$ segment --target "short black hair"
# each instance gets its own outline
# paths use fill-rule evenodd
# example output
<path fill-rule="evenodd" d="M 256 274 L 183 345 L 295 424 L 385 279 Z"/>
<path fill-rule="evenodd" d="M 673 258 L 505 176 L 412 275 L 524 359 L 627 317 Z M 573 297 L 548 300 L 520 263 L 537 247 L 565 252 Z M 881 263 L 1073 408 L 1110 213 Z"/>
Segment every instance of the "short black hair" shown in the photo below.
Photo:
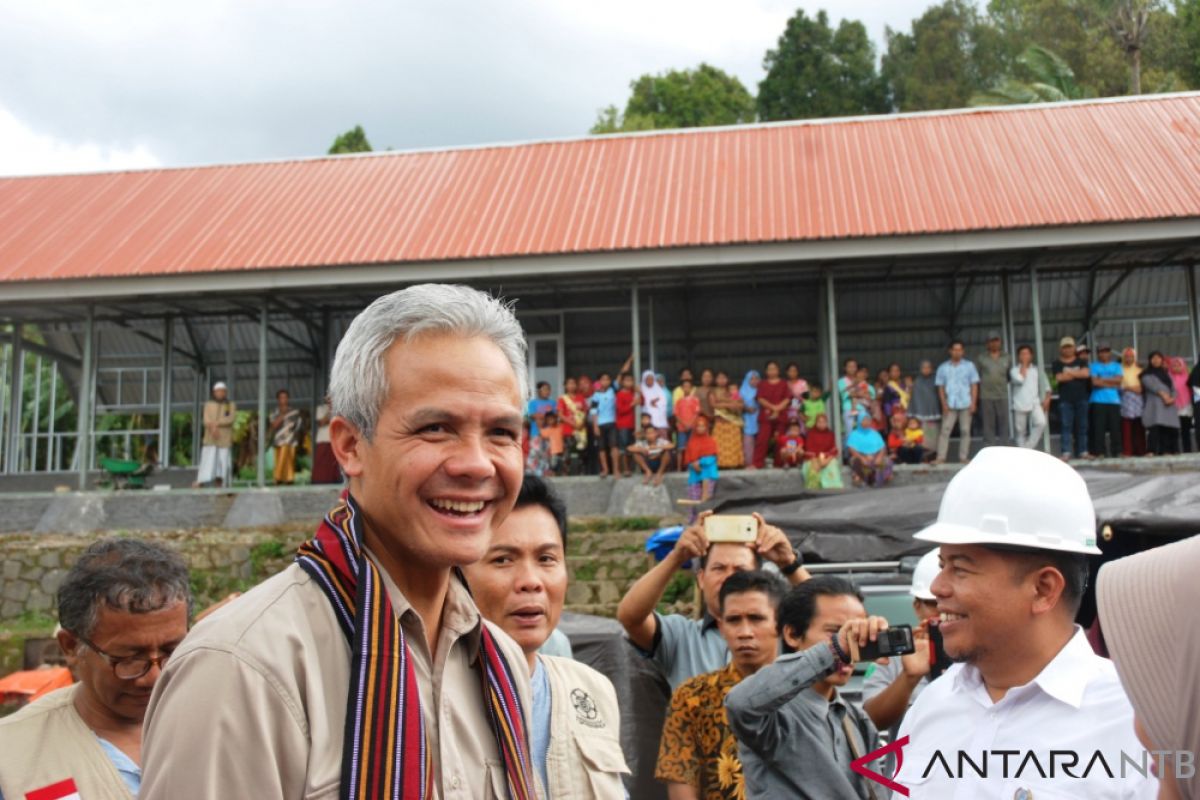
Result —
<path fill-rule="evenodd" d="M 863 603 L 864 597 L 857 585 L 847 579 L 832 575 L 820 575 L 809 579 L 791 589 L 780 603 L 777 615 L 777 627 L 782 645 L 786 652 L 790 652 L 794 649 L 787 645 L 784 635 L 785 629 L 790 627 L 796 637 L 803 636 L 808 629 L 816 612 L 817 600 L 818 596 L 852 596 Z"/>
<path fill-rule="evenodd" d="M 1028 344 L 1020 344 L 1017 349 L 1017 353 L 1019 354 L 1023 351 L 1028 350 L 1032 355 L 1034 351 L 1032 346 Z"/>
<path fill-rule="evenodd" d="M 719 605 L 720 611 L 723 617 L 726 598 L 731 595 L 758 591 L 766 595 L 773 610 L 777 613 L 781 602 L 787 590 L 786 584 L 779 578 L 763 570 L 736 571 L 723 582 L 719 594 Z"/>
<path fill-rule="evenodd" d="M 529 506 L 539 506 L 545 509 L 553 516 L 561 534 L 564 551 L 567 545 L 567 510 L 565 504 L 553 486 L 541 477 L 533 474 L 525 474 L 515 505 L 514 510 Z"/>
<path fill-rule="evenodd" d="M 276 396 L 277 400 L 280 395 L 287 395 L 290 397 L 289 391 L 285 388 L 281 388 L 276 392 Z"/>
<path fill-rule="evenodd" d="M 857 359 L 853 358 L 846 358 L 843 363 L 843 369 L 853 363 L 857 368 L 858 364 Z"/>
<path fill-rule="evenodd" d="M 699 558 L 699 565 L 700 569 L 705 569 L 707 565 L 707 560 L 708 552 L 711 551 L 713 544 L 720 544 L 720 542 L 716 543 L 711 543 L 708 550 Z M 760 569 L 764 563 L 761 554 L 757 553 L 757 551 L 753 551 L 755 560 L 756 569 Z"/>
<path fill-rule="evenodd" d="M 551 388 L 550 382 L 542 380 L 544 381 L 538 381 L 536 387 L 539 391 L 543 387 Z"/>
<path fill-rule="evenodd" d="M 685 373 L 690 376 L 694 376 L 693 370 L 689 367 L 684 367 L 679 370 L 679 376 L 682 381 Z"/>
<path fill-rule="evenodd" d="M 949 344 L 948 349 L 952 349 L 956 345 L 962 346 L 965 350 L 965 345 L 964 340 L 957 338 L 951 340 Z"/>
<path fill-rule="evenodd" d="M 597 380 L 604 378 L 608 378 L 611 379 L 611 374 L 607 372 L 602 372 L 597 376 Z"/>
<path fill-rule="evenodd" d="M 1090 563 L 1086 554 L 1069 552 L 1022 548 L 995 547 L 994 549 L 1019 557 L 1014 560 L 1013 574 L 1016 579 L 1024 578 L 1031 572 L 1048 566 L 1054 568 L 1063 576 L 1064 586 L 1061 596 L 1065 608 L 1073 618 L 1077 615 L 1086 591 L 1090 572 Z"/>

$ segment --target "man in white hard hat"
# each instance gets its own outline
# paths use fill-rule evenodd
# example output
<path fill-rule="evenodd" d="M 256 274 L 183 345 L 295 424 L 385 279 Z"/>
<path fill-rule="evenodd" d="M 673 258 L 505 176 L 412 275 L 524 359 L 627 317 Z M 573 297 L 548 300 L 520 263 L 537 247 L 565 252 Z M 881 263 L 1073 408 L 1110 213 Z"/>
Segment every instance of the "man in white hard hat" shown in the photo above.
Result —
<path fill-rule="evenodd" d="M 945 651 L 958 662 L 924 690 L 904 719 L 897 743 L 903 747 L 903 764 L 894 779 L 913 799 L 1028 800 L 1070 797 L 1095 799 L 1155 797 L 1156 779 L 1122 765 L 1122 753 L 1139 760 L 1144 752 L 1132 732 L 1132 710 L 1112 663 L 1094 654 L 1075 618 L 1088 579 L 1088 555 L 1096 555 L 1094 510 L 1084 480 L 1070 467 L 1048 454 L 1019 448 L 995 447 L 985 449 L 949 483 L 943 497 L 936 523 L 915 535 L 917 539 L 940 544 L 940 570 L 929 588 L 937 600 Z"/>
<path fill-rule="evenodd" d="M 884 665 L 875 665 L 863 685 L 863 708 L 880 731 L 890 729 L 889 741 L 894 741 L 905 713 L 929 682 L 931 669 L 928 630 L 929 622 L 938 618 L 937 601 L 929 588 L 939 571 L 939 547 L 922 556 L 915 569 L 909 593 L 913 597 L 912 606 L 917 625 L 913 628 L 915 649 L 914 653 L 891 659 Z"/>

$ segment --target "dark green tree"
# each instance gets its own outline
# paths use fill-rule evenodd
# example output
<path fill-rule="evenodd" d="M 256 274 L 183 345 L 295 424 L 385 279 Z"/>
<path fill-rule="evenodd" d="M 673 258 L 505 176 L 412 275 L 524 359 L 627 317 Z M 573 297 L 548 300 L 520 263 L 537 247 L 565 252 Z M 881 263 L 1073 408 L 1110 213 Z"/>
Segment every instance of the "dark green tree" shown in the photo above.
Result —
<path fill-rule="evenodd" d="M 765 78 L 759 84 L 757 107 L 759 118 L 765 121 L 880 113 L 890 111 L 885 84 L 875 68 L 876 53 L 865 28 L 860 21 L 842 20 L 834 31 L 824 10 L 819 11 L 815 18 L 809 18 L 802 8 L 789 20 L 776 48 L 768 51 L 764 59 Z"/>
<path fill-rule="evenodd" d="M 754 120 L 754 100 L 740 80 L 711 65 L 703 63 L 693 70 L 672 70 L 656 75 L 645 74 L 631 83 L 631 95 L 622 113 L 613 105 L 600 111 L 590 133 L 599 134 L 636 130 L 701 127 L 742 123 Z"/>
<path fill-rule="evenodd" d="M 981 16 L 975 6 L 965 0 L 946 0 L 928 9 L 912 23 L 910 33 L 886 29 L 887 49 L 882 59 L 882 72 L 890 87 L 894 107 L 901 111 L 911 111 L 963 107 L 973 95 L 991 86 L 1008 71 L 1020 50 L 1009 53 L 999 32 Z"/>
<path fill-rule="evenodd" d="M 364 152 L 371 152 L 372 148 L 361 125 L 356 125 L 355 127 L 336 137 L 328 152 L 330 154 L 342 154 Z"/>

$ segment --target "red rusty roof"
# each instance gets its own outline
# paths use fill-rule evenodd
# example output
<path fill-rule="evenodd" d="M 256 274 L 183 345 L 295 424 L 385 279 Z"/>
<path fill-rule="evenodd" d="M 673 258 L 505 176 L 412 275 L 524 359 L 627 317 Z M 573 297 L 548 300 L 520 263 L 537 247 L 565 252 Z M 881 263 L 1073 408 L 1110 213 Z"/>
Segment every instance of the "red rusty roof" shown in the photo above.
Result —
<path fill-rule="evenodd" d="M 410 262 L 992 230 L 1200 217 L 1200 93 L 1125 100 L 803 122 L 588 138 L 514 145 L 126 172 L 0 179 L 0 280 L 13 281 Z"/>

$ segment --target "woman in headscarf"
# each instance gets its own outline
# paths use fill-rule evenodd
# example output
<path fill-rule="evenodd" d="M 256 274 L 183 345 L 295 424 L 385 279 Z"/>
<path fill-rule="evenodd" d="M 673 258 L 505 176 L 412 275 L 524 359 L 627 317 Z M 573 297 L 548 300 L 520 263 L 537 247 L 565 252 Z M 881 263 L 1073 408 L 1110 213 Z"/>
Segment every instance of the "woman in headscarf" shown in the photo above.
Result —
<path fill-rule="evenodd" d="M 791 394 L 788 384 L 781 376 L 779 363 L 773 360 L 766 363 L 763 373 L 763 378 L 758 387 L 757 400 L 760 408 L 759 417 L 759 426 L 752 463 L 755 468 L 764 468 L 770 444 L 782 433 L 786 433 L 788 422 L 787 412 L 791 402 Z"/>
<path fill-rule="evenodd" d="M 1141 418 L 1148 433 L 1148 452 L 1154 455 L 1174 454 L 1178 452 L 1179 416 L 1174 393 L 1174 384 L 1165 364 L 1165 358 L 1160 351 L 1151 352 L 1148 366 L 1140 373 L 1145 407 Z"/>
<path fill-rule="evenodd" d="M 850 435 L 847 441 L 847 447 L 853 479 L 855 485 L 879 488 L 885 485 L 892 477 L 892 464 L 887 451 L 886 443 L 875 427 L 875 420 L 871 417 L 861 418 L 859 425 Z"/>
<path fill-rule="evenodd" d="M 1145 404 L 1140 376 L 1143 368 L 1138 364 L 1136 351 L 1130 346 L 1122 351 L 1122 383 L 1120 389 L 1122 428 L 1122 450 L 1124 456 L 1144 456 L 1146 452 L 1146 434 L 1142 419 Z"/>
<path fill-rule="evenodd" d="M 1192 436 L 1194 417 L 1193 400 L 1186 363 L 1182 357 L 1171 357 L 1169 364 L 1169 372 L 1172 380 L 1175 402 L 1178 412 L 1180 424 L 1180 435 L 1181 453 L 1192 453 Z"/>
<path fill-rule="evenodd" d="M 667 401 L 667 411 L 668 423 L 673 413 L 673 394 L 672 390 L 668 388 L 664 372 L 657 372 L 655 375 L 657 383 L 666 395 Z M 669 431 L 667 437 L 669 439 Z"/>
<path fill-rule="evenodd" d="M 702 415 L 696 419 L 683 459 L 687 472 L 687 491 L 689 499 L 702 502 L 713 498 L 719 477 L 718 446 L 716 441 L 709 431 L 709 419 Z M 695 519 L 697 512 L 693 506 L 691 521 Z"/>
<path fill-rule="evenodd" d="M 836 437 L 829 425 L 827 414 L 822 413 L 817 415 L 805 439 L 805 459 L 802 472 L 806 489 L 842 489 L 843 484 Z"/>
<path fill-rule="evenodd" d="M 1190 766 L 1176 760 L 1175 754 L 1200 752 L 1200 718 L 1194 706 L 1200 694 L 1200 671 L 1194 667 L 1200 633 L 1192 616 L 1200 601 L 1200 583 L 1194 579 L 1200 567 L 1200 537 L 1193 537 L 1108 563 L 1099 570 L 1096 593 L 1100 624 L 1109 653 L 1134 710 L 1134 728 L 1148 753 L 1169 751 L 1158 770 L 1159 798 L 1200 799 L 1200 778 Z"/>
<path fill-rule="evenodd" d="M 757 370 L 751 370 L 745 375 L 739 391 L 743 406 L 743 449 L 744 465 L 754 470 L 753 457 L 759 423 L 759 407 L 757 401 L 757 390 L 761 377 Z"/>
<path fill-rule="evenodd" d="M 660 437 L 669 438 L 670 433 L 668 408 L 669 396 L 663 387 L 658 384 L 656 374 L 651 370 L 645 370 L 642 374 L 642 379 L 640 388 L 642 412 L 650 416 L 650 424 L 659 430 Z"/>
<path fill-rule="evenodd" d="M 805 416 L 802 409 L 804 401 L 809 391 L 809 386 L 806 380 L 801 376 L 798 363 L 790 362 L 785 369 L 785 378 L 787 382 L 791 398 L 787 413 L 788 424 L 799 422 L 801 429 L 801 435 L 805 435 L 807 431 Z"/>
<path fill-rule="evenodd" d="M 744 466 L 743 444 L 743 404 L 738 392 L 730 383 L 728 374 L 723 371 L 717 371 L 715 381 L 715 385 L 710 393 L 710 401 L 714 412 L 713 437 L 717 442 L 719 466 L 723 469 L 740 468 Z"/>

